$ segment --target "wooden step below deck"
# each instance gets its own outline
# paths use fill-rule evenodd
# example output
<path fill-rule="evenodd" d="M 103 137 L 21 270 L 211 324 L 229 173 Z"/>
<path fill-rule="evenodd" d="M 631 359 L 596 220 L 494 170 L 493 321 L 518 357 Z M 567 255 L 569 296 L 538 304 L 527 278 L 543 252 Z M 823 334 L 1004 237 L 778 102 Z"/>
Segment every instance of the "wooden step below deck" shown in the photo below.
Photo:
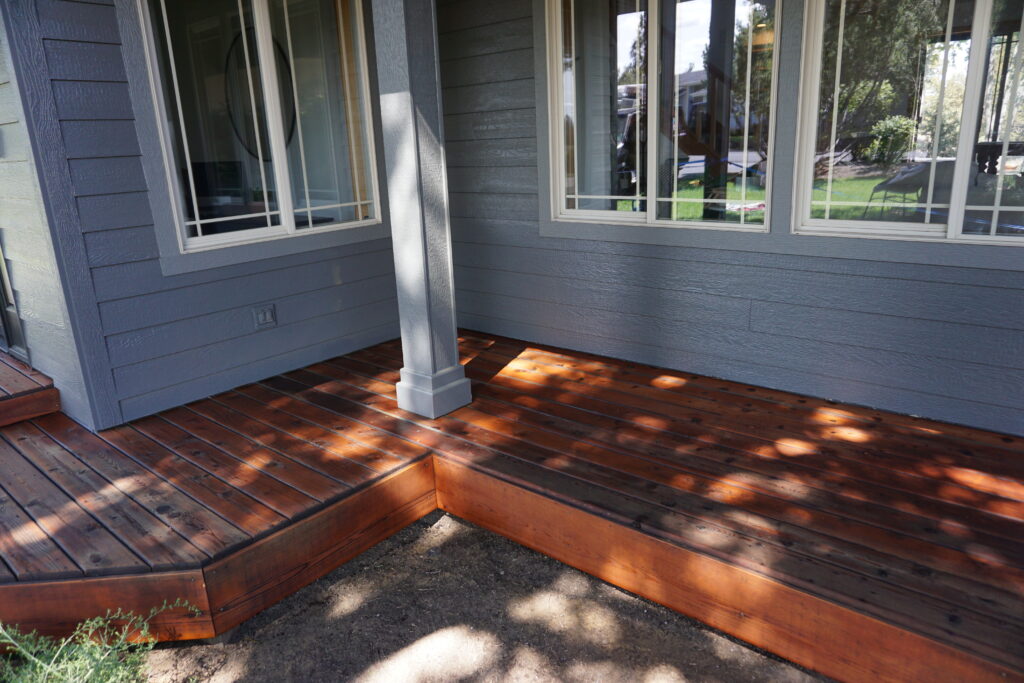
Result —
<path fill-rule="evenodd" d="M 59 393 L 50 378 L 10 355 L 0 351 L 0 427 L 60 411 L 60 402 Z"/>

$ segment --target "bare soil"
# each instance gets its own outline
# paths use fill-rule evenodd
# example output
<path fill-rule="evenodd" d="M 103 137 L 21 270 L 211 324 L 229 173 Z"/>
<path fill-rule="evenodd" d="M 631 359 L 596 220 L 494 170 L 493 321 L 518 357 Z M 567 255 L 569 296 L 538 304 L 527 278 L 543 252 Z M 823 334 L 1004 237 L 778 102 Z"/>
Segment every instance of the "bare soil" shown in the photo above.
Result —
<path fill-rule="evenodd" d="M 793 665 L 723 635 L 667 609 L 620 590 L 540 554 L 453 517 L 435 512 L 214 642 L 163 645 L 149 655 L 152 681 L 378 681 L 382 682 L 519 681 L 782 681 L 795 683 L 822 679 Z"/>

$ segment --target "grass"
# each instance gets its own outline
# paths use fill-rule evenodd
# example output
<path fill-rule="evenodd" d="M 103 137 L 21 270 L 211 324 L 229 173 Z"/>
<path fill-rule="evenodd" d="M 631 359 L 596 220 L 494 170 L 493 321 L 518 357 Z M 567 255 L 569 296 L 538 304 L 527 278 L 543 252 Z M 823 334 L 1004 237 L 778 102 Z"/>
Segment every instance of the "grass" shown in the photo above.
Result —
<path fill-rule="evenodd" d="M 854 206 L 831 206 L 828 218 L 838 220 L 855 220 L 924 223 L 924 208 L 892 206 L 901 203 L 917 203 L 915 194 L 874 193 L 874 188 L 888 177 L 882 174 L 833 178 L 831 197 L 833 201 L 859 203 Z M 679 221 L 704 221 L 704 204 L 696 202 L 680 202 L 672 205 L 672 219 Z M 815 180 L 812 196 L 812 201 L 811 218 L 825 219 L 825 207 L 822 203 L 828 198 L 826 179 Z M 680 188 L 674 196 L 681 199 L 703 199 L 703 185 L 700 178 L 680 181 Z M 1024 204 L 1024 189 L 1015 188 L 1004 190 L 1002 206 Z M 765 201 L 765 189 L 749 183 L 746 192 L 746 204 Z M 741 189 L 735 182 L 730 182 L 726 189 L 728 202 L 740 204 Z M 765 211 L 746 211 L 745 222 L 751 224 L 763 224 Z M 635 212 L 635 202 L 630 200 L 618 200 L 616 207 L 618 211 Z M 932 222 L 944 222 L 948 209 L 937 208 L 932 211 Z M 740 211 L 726 211 L 724 218 L 725 223 L 740 223 Z M 1004 211 L 1005 221 L 1014 226 L 1023 219 Z M 987 195 L 977 200 L 979 204 L 991 203 L 991 197 Z M 987 223 L 987 216 L 975 219 L 980 224 Z M 884 201 L 890 206 L 878 206 Z"/>
<path fill-rule="evenodd" d="M 704 215 L 705 205 L 697 202 L 679 202 L 672 205 L 671 219 L 681 221 L 696 221 L 705 220 Z M 702 180 L 680 181 L 680 187 L 673 196 L 678 199 L 699 200 L 705 198 Z M 746 190 L 745 204 L 752 204 L 765 201 L 766 191 L 749 180 Z M 739 184 L 729 182 L 726 198 L 728 202 L 737 204 L 741 203 L 741 188 Z M 764 210 L 746 211 L 744 222 L 752 224 L 762 224 L 764 220 Z M 634 201 L 620 199 L 617 203 L 617 211 L 634 211 Z M 725 211 L 724 221 L 728 223 L 739 223 L 741 211 Z"/>

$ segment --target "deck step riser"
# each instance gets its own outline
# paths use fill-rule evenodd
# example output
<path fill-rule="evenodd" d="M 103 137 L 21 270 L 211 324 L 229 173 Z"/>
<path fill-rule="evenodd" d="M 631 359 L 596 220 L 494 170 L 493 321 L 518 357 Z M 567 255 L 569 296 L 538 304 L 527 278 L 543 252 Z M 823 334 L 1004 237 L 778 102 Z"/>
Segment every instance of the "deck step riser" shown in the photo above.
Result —
<path fill-rule="evenodd" d="M 59 412 L 61 408 L 59 393 L 57 389 L 51 387 L 15 396 L 8 396 L 0 399 L 0 427 L 14 424 L 46 415 Z"/>

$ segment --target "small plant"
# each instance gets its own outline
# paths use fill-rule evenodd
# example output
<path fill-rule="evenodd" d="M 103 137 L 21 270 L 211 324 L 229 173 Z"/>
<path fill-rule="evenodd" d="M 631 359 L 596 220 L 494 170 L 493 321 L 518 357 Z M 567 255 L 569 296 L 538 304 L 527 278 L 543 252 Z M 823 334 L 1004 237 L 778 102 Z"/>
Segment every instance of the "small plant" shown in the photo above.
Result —
<path fill-rule="evenodd" d="M 885 118 L 875 123 L 871 130 L 872 141 L 867 150 L 867 156 L 869 160 L 880 165 L 886 171 L 890 170 L 902 161 L 911 148 L 916 125 L 913 119 L 900 115 L 893 115 Z"/>
<path fill-rule="evenodd" d="M 15 627 L 0 623 L 0 652 L 7 651 L 6 655 L 0 653 L 0 681 L 5 683 L 132 683 L 145 680 L 145 655 L 156 645 L 156 639 L 150 634 L 149 623 L 158 614 L 169 609 L 189 606 L 186 602 L 180 600 L 154 608 L 145 617 L 119 610 L 80 623 L 71 635 L 61 639 L 21 632 Z"/>

